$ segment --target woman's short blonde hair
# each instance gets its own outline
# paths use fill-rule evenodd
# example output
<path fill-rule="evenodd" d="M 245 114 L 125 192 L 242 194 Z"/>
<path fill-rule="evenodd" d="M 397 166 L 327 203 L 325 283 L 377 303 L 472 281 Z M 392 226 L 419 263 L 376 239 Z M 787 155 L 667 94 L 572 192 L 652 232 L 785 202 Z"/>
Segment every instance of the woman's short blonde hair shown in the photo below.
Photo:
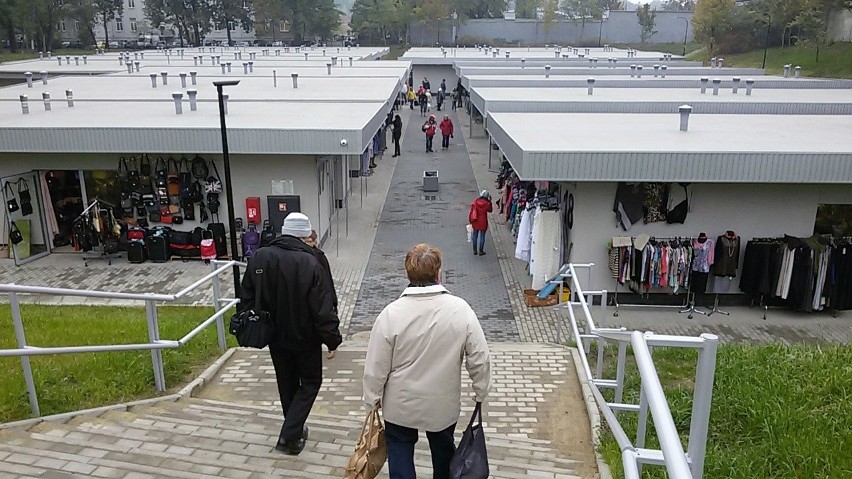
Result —
<path fill-rule="evenodd" d="M 411 284 L 416 285 L 430 285 L 436 282 L 442 265 L 442 256 L 441 251 L 437 248 L 425 243 L 421 243 L 414 246 L 407 254 L 405 260 L 405 267 L 408 278 Z"/>

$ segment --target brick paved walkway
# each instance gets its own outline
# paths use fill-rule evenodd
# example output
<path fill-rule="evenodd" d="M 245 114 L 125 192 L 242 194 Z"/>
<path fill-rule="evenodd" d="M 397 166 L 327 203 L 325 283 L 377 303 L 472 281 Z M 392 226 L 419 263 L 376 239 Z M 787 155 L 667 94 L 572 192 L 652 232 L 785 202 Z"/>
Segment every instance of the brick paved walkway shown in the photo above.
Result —
<path fill-rule="evenodd" d="M 407 284 L 403 267 L 404 254 L 416 243 L 427 242 L 441 248 L 443 255 L 444 283 L 450 291 L 466 299 L 476 312 L 489 341 L 510 341 L 520 339 L 506 290 L 501 283 L 495 284 L 492 279 L 501 275 L 492 240 L 488 239 L 485 256 L 474 256 L 465 234 L 469 204 L 477 195 L 478 189 L 460 130 L 447 152 L 440 149 L 440 135 L 436 135 L 434 153 L 425 153 L 425 137 L 420 130 L 424 118 L 413 114 L 407 127 L 402 150 L 380 219 L 370 259 L 348 332 L 352 334 L 369 330 L 375 318 L 388 303 L 398 297 Z M 426 199 L 422 187 L 423 170 L 439 170 L 440 189 L 435 199 Z M 453 114 L 452 119 L 458 126 L 458 118 Z"/>

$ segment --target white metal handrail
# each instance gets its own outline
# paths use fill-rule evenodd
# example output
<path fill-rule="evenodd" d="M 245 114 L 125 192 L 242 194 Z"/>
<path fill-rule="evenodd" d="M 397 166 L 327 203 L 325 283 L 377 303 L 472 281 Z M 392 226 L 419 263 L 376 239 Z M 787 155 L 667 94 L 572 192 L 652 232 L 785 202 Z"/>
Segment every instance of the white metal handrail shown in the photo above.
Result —
<path fill-rule="evenodd" d="M 661 335 L 617 328 L 597 327 L 586 296 L 600 295 L 604 319 L 606 306 L 606 291 L 584 293 L 575 268 L 591 268 L 591 264 L 577 265 L 569 264 L 564 274 L 555 280 L 561 284 L 565 278 L 570 278 L 575 299 L 566 303 L 559 309 L 568 311 L 571 332 L 580 350 L 581 368 L 591 389 L 596 402 L 622 451 L 622 461 L 626 479 L 639 479 L 643 463 L 664 466 L 671 479 L 702 479 L 703 473 L 718 342 L 716 335 L 704 334 L 697 337 Z M 693 348 L 699 352 L 687 451 L 685 452 L 652 358 L 651 349 L 655 346 Z M 641 380 L 638 405 L 622 404 L 625 375 L 627 345 L 632 347 Z M 603 349 L 607 340 L 618 342 L 618 363 L 615 381 L 602 376 Z M 631 441 L 618 420 L 618 411 L 630 411 L 639 413 L 639 423 L 635 446 Z M 644 449 L 647 430 L 647 422 L 649 411 L 660 443 L 660 450 Z M 591 339 L 598 342 L 596 373 L 592 372 L 587 355 Z M 615 402 L 608 402 L 601 392 L 601 388 L 615 388 Z M 585 333 L 581 334 L 575 307 L 579 307 L 585 322 Z M 558 329 L 561 338 L 561 322 Z"/>
<path fill-rule="evenodd" d="M 180 348 L 212 324 L 216 324 L 219 350 L 223 351 L 227 348 L 225 335 L 224 318 L 225 314 L 239 303 L 239 299 L 222 297 L 221 292 L 220 275 L 232 270 L 234 266 L 245 267 L 246 263 L 235 261 L 214 261 L 212 263 L 212 271 L 175 294 L 128 293 L 18 285 L 14 284 L 0 284 L 0 294 L 8 294 L 17 344 L 17 348 L 9 349 L 0 349 L 0 357 L 20 357 L 32 413 L 36 418 L 41 415 L 36 391 L 29 359 L 29 356 L 147 350 L 151 350 L 155 386 L 160 393 L 166 390 L 162 350 Z M 19 294 L 37 294 L 57 296 L 69 296 L 136 301 L 144 301 L 146 313 L 149 342 L 145 343 L 47 347 L 40 347 L 27 344 L 19 298 Z M 214 313 L 178 340 L 164 340 L 159 337 L 157 302 L 175 302 L 208 282 L 212 283 Z"/>

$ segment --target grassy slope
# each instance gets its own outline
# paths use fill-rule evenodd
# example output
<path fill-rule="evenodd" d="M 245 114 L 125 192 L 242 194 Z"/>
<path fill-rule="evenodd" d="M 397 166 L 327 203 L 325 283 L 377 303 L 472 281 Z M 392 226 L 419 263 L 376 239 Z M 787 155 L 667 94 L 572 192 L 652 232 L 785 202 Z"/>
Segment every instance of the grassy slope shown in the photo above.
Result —
<path fill-rule="evenodd" d="M 727 345 L 719 349 L 705 471 L 705 478 L 712 479 L 782 478 L 852 478 L 852 458 L 848 446 L 852 431 L 852 346 L 802 346 L 786 347 L 777 345 L 749 346 Z M 684 432 L 684 445 L 688 434 L 696 352 L 661 348 L 653 352 L 678 430 Z M 607 432 L 601 449 L 616 478 L 623 477 L 620 452 L 614 438 Z M 629 380 L 624 402 L 638 403 L 638 377 L 634 363 L 628 376 Z M 636 414 L 623 413 L 621 417 L 628 436 L 635 440 Z M 663 468 L 645 466 L 643 477 L 666 478 Z M 650 433 L 647 447 L 659 447 Z M 607 366 L 614 366 L 615 360 L 607 360 Z M 607 377 L 616 377 L 611 367 Z"/>
<path fill-rule="evenodd" d="M 838 43 L 822 47 L 819 54 L 819 62 L 816 61 L 816 53 L 814 48 L 789 47 L 784 49 L 777 47 L 768 49 L 767 54 L 766 70 L 768 74 L 782 74 L 784 65 L 801 66 L 803 76 L 819 77 L 842 78 L 852 79 L 852 43 Z M 761 49 L 742 54 L 725 55 L 726 66 L 751 67 L 761 67 L 763 59 L 763 50 Z"/>
<path fill-rule="evenodd" d="M 38 59 L 38 53 L 27 50 L 22 52 L 14 53 L 10 53 L 8 50 L 0 49 L 0 62 L 14 61 L 32 59 Z M 93 55 L 96 53 L 92 50 L 76 49 L 60 49 L 52 52 L 53 57 L 60 56 L 72 56 Z"/>
<path fill-rule="evenodd" d="M 631 48 L 644 51 L 652 51 L 665 53 L 669 53 L 675 55 L 683 55 L 684 46 L 683 43 L 647 43 L 643 44 L 639 43 L 632 43 L 630 44 L 614 44 L 613 46 L 617 48 Z M 701 44 L 690 42 L 686 44 L 686 53 L 688 54 L 701 48 Z"/>
<path fill-rule="evenodd" d="M 142 351 L 48 356 L 33 356 L 31 362 L 42 414 L 46 415 L 143 398 L 158 395 L 154 387 L 150 352 Z M 22 312 L 28 344 L 39 346 L 70 346 L 121 343 L 148 343 L 144 308 L 65 306 L 66 307 L 23 305 Z M 172 389 L 191 380 L 199 371 L 220 354 L 217 345 L 215 326 L 210 326 L 181 349 L 163 351 L 167 387 Z M 19 358 L 0 358 L 0 406 L 0 423 L 29 417 L 30 411 Z M 170 340 L 179 339 L 212 313 L 212 308 L 159 307 L 160 338 Z M 16 347 L 9 306 L 4 304 L 0 310 L 0 349 Z M 237 345 L 229 334 L 229 346 Z"/>

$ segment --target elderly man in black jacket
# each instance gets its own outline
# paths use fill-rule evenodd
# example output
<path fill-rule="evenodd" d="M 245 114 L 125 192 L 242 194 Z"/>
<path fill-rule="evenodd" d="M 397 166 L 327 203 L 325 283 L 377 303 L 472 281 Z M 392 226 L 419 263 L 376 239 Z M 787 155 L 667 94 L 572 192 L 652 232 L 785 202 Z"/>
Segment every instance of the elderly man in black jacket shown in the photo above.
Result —
<path fill-rule="evenodd" d="M 328 347 L 327 359 L 331 360 L 342 341 L 336 309 L 334 287 L 312 248 L 304 243 L 311 235 L 311 221 L 303 214 L 293 212 L 285 219 L 281 236 L 272 241 L 269 246 L 261 248 L 250 258 L 242 284 L 240 310 L 258 308 L 254 303 L 256 287 L 261 289 L 259 310 L 269 311 L 276 327 L 274 338 L 269 347 L 277 378 L 279 393 L 285 418 L 275 449 L 296 456 L 304 449 L 309 432 L 305 424 L 322 383 L 322 344 Z"/>

